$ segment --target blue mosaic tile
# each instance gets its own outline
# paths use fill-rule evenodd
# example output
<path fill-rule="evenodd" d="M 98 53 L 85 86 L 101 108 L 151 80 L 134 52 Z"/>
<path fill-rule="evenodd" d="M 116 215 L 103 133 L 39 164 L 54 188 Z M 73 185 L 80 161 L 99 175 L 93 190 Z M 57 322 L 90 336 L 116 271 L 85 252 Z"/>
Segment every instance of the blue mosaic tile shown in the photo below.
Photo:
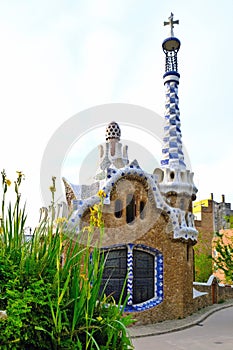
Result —
<path fill-rule="evenodd" d="M 146 246 L 142 244 L 135 245 L 131 243 L 127 245 L 128 247 L 127 259 L 128 273 L 129 277 L 127 281 L 127 292 L 129 293 L 129 297 L 125 311 L 129 312 L 136 311 L 141 311 L 149 309 L 159 304 L 163 301 L 163 275 L 161 269 L 163 270 L 163 261 L 162 254 L 156 249 Z M 134 247 L 142 249 L 146 251 L 152 251 L 155 255 L 155 277 L 154 275 L 155 281 L 155 293 L 153 298 L 145 302 L 139 304 L 133 305 L 133 297 L 132 299 L 133 291 L 133 251 Z M 157 264 L 157 260 L 160 262 L 158 267 Z M 111 247 L 106 247 L 107 250 Z M 119 244 L 118 247 L 123 246 Z"/>
<path fill-rule="evenodd" d="M 175 130 L 170 130 L 169 132 L 170 136 L 176 136 L 177 134 Z"/>

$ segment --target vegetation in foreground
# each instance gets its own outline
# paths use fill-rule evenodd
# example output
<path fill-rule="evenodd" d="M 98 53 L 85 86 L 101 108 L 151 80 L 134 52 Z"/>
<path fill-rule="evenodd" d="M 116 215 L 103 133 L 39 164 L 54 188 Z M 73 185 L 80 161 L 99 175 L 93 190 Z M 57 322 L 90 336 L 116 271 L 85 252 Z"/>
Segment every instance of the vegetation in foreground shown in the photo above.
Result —
<path fill-rule="evenodd" d="M 77 236 L 73 240 L 75 233 L 69 230 L 65 218 L 58 218 L 55 222 L 54 217 L 42 221 L 35 230 L 30 241 L 25 241 L 24 233 L 27 215 L 25 206 L 21 207 L 20 196 L 20 186 L 24 176 L 20 171 L 14 183 L 16 198 L 13 204 L 7 202 L 7 192 L 11 182 L 4 171 L 2 171 L 2 191 L 0 233 L 0 310 L 6 311 L 7 317 L 0 318 L 0 346 L 1 350 L 20 349 L 94 349 L 117 349 L 134 349 L 125 327 L 133 322 L 130 316 L 122 314 L 127 300 L 121 300 L 122 307 L 117 305 L 112 297 L 99 292 L 104 265 L 104 257 L 98 247 L 91 248 L 91 240 L 95 225 L 99 228 L 100 238 L 103 234 L 104 226 L 101 209 L 103 204 L 104 193 L 100 191 L 100 204 L 92 208 L 90 224 L 81 234 L 86 234 L 88 238 L 86 246 L 81 245 Z M 53 184 L 50 188 L 52 195 L 52 206 L 54 205 L 55 179 L 53 177 Z"/>

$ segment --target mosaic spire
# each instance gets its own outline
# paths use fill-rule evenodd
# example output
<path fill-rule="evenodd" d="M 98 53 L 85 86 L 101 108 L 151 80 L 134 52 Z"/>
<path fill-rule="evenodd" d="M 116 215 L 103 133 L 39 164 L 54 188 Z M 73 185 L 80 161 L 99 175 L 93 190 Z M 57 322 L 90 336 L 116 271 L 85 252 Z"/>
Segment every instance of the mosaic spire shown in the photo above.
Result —
<path fill-rule="evenodd" d="M 171 16 L 167 19 L 170 21 L 163 23 L 170 26 L 170 37 L 169 37 L 163 41 L 162 46 L 165 56 L 165 73 L 163 76 L 166 96 L 165 107 L 165 122 L 161 164 L 162 168 L 178 169 L 183 170 L 187 168 L 184 162 L 184 156 L 182 148 L 182 138 L 180 126 L 180 116 L 179 107 L 178 88 L 180 75 L 178 72 L 178 61 L 177 56 L 181 42 L 174 35 L 174 24 L 179 24 L 179 20 L 173 21 L 173 15 L 171 12 Z"/>

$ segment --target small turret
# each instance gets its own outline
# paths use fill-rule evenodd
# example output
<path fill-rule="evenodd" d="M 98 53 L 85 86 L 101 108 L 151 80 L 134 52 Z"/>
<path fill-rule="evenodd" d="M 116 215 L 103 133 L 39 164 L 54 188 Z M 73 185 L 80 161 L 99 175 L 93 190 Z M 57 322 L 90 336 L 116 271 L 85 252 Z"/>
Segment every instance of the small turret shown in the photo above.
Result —
<path fill-rule="evenodd" d="M 95 179 L 98 180 L 104 179 L 106 175 L 106 170 L 111 167 L 114 167 L 118 169 L 123 167 L 128 164 L 128 146 L 124 146 L 120 143 L 121 131 L 119 125 L 115 121 L 111 121 L 106 128 L 105 139 L 106 137 L 106 143 L 99 145 L 99 165 Z"/>

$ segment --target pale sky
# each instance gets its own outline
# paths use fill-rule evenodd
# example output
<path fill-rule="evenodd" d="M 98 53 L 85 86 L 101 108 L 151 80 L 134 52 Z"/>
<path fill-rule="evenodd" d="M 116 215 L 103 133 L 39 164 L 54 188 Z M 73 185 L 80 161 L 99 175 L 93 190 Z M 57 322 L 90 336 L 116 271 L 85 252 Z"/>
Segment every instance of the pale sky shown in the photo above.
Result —
<path fill-rule="evenodd" d="M 201 0 L 190 1 L 184 0 L 147 0 L 143 1 L 123 0 L 112 1 L 108 0 L 65 1 L 53 0 L 28 1 L 18 0 L 0 1 L 0 101 L 1 129 L 0 143 L 1 147 L 0 168 L 4 168 L 12 180 L 17 169 L 23 171 L 27 177 L 22 188 L 30 212 L 29 221 L 39 217 L 39 209 L 43 204 L 40 192 L 40 177 L 41 163 L 46 147 L 56 131 L 73 116 L 93 106 L 112 103 L 124 103 L 138 105 L 151 110 L 163 117 L 165 96 L 162 76 L 164 72 L 164 56 L 161 46 L 162 42 L 168 35 L 168 29 L 162 25 L 172 11 L 180 23 L 173 31 L 182 43 L 179 53 L 179 72 L 181 76 L 179 88 L 181 127 L 184 143 L 191 161 L 191 167 L 194 172 L 194 180 L 199 190 L 198 199 L 207 198 L 212 191 L 216 200 L 221 201 L 221 194 L 225 194 L 227 202 L 233 202 L 232 171 L 233 129 L 232 92 L 233 66 L 231 61 L 233 57 L 232 39 L 233 27 L 233 0 Z M 77 141 L 84 144 L 104 142 L 104 135 L 99 137 L 87 131 L 85 139 Z M 62 174 L 69 178 L 69 169 L 63 163 Z M 50 174 L 48 169 L 47 178 L 61 174 Z M 77 153 L 77 175 L 80 159 Z M 109 123 L 113 119 L 109 115 Z"/>

